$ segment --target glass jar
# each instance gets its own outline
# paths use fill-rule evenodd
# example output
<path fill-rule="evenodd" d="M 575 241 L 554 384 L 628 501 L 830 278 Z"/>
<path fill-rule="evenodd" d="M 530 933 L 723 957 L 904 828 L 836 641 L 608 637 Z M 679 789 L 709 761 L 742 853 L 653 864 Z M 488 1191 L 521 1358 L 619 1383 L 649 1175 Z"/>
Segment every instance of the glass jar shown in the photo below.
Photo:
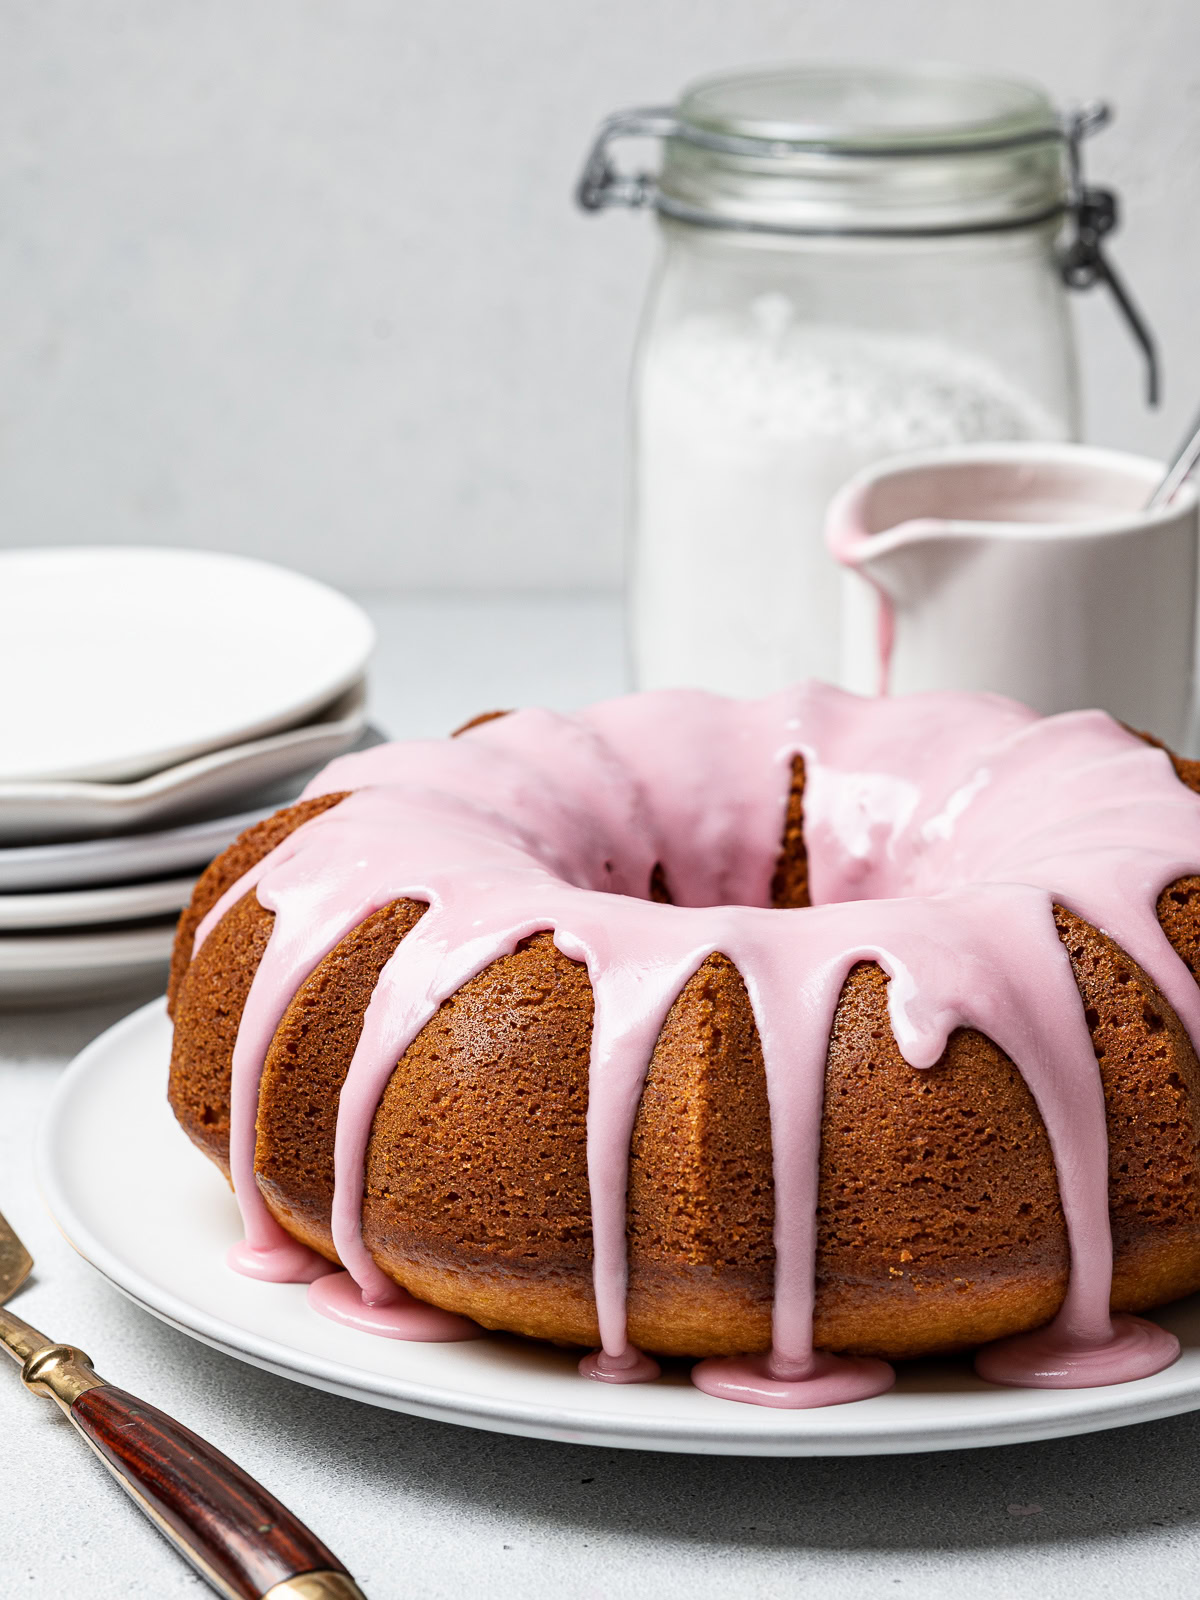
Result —
<path fill-rule="evenodd" d="M 1059 244 L 1072 201 L 1075 142 L 1045 94 L 1032 86 L 948 68 L 863 69 L 807 67 L 724 75 L 691 86 L 674 110 L 621 113 L 603 128 L 579 189 L 583 205 L 652 204 L 659 214 L 661 249 L 644 315 L 634 365 L 630 629 L 636 681 L 643 688 L 689 685 L 753 696 L 809 676 L 838 681 L 841 574 L 822 540 L 825 509 L 835 490 L 857 469 L 900 450 L 983 440 L 1075 438 L 1079 426 L 1076 360 Z M 666 138 L 660 174 L 622 177 L 606 154 L 613 138 L 647 135 Z"/>

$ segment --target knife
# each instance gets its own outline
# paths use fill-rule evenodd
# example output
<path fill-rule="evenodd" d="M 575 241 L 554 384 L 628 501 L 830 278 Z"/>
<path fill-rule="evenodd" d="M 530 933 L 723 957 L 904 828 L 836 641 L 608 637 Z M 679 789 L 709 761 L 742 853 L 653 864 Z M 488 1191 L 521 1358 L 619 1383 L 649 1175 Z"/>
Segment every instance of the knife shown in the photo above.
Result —
<path fill-rule="evenodd" d="M 23 1381 L 32 1391 L 52 1398 L 137 1505 L 218 1594 L 229 1600 L 366 1600 L 362 1592 L 330 1550 L 268 1492 L 210 1444 L 162 1412 L 98 1377 L 88 1356 L 76 1347 L 55 1343 L 4 1307 L 33 1270 L 33 1259 L 7 1221 L 0 1214 L 0 1345 L 20 1366 Z"/>

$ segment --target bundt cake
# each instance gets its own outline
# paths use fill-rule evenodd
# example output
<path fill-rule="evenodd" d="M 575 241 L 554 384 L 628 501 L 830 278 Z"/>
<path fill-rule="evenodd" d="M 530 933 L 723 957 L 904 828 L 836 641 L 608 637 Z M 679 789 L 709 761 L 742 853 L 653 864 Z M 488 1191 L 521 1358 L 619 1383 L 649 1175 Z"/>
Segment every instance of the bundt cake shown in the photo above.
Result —
<path fill-rule="evenodd" d="M 294 805 L 248 831 L 205 872 L 179 925 L 169 994 L 175 1027 L 169 1100 L 188 1136 L 231 1177 L 247 1231 L 234 1263 L 261 1276 L 307 1281 L 320 1309 L 404 1337 L 461 1337 L 494 1328 L 599 1350 L 582 1369 L 617 1382 L 654 1374 L 647 1352 L 700 1359 L 693 1378 L 711 1393 L 768 1404 L 814 1405 L 881 1392 L 895 1359 L 983 1346 L 976 1367 L 994 1381 L 1064 1386 L 1109 1382 L 1159 1371 L 1179 1350 L 1167 1332 L 1132 1315 L 1200 1287 L 1200 843 L 1200 764 L 1181 761 L 1097 711 L 1044 717 L 999 696 L 950 693 L 872 700 L 809 684 L 755 703 L 684 690 L 628 696 L 567 716 L 534 709 L 479 719 L 452 739 L 386 745 L 335 760 Z"/>

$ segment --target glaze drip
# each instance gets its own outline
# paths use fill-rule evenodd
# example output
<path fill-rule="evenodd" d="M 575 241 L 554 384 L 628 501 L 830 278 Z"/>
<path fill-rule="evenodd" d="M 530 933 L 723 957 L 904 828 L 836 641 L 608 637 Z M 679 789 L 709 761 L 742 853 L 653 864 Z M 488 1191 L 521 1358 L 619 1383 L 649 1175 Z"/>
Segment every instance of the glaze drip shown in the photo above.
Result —
<path fill-rule="evenodd" d="M 1065 1302 L 1050 1327 L 984 1351 L 979 1370 L 1001 1383 L 1111 1382 L 1161 1369 L 1179 1346 L 1154 1324 L 1109 1316 L 1112 1267 L 1104 1100 L 1089 1030 L 1053 913 L 1057 903 L 1105 932 L 1152 976 L 1194 1040 L 1200 1039 L 1200 992 L 1156 921 L 1157 896 L 1174 880 L 1200 870 L 1200 801 L 1177 781 L 1169 758 L 1095 711 L 1045 718 L 998 696 L 944 693 L 871 701 L 812 683 L 754 703 L 683 690 L 624 697 L 570 717 L 532 709 L 479 725 L 456 740 L 388 745 L 334 761 L 304 795 L 354 791 L 301 826 L 225 894 L 200 925 L 195 944 L 251 888 L 276 920 L 246 1004 L 233 1058 L 231 1169 L 247 1235 L 238 1262 L 263 1276 L 304 1277 L 312 1267 L 269 1215 L 254 1178 L 255 1116 L 265 1051 L 293 995 L 328 952 L 375 910 L 399 898 L 428 905 L 381 972 L 340 1098 L 336 1133 L 333 1238 L 341 1260 L 368 1305 L 398 1293 L 362 1243 L 361 1219 L 366 1151 L 373 1117 L 396 1063 L 449 996 L 529 936 L 548 930 L 562 954 L 586 965 L 595 996 L 586 1138 L 601 1353 L 582 1362 L 591 1375 L 625 1382 L 644 1359 L 627 1341 L 625 1208 L 631 1134 L 652 1052 L 673 1000 L 708 956 L 719 951 L 742 973 L 762 1043 L 774 1150 L 776 1276 L 771 1355 L 700 1363 L 694 1377 L 709 1392 L 764 1405 L 822 1405 L 879 1393 L 892 1379 L 885 1363 L 835 1358 L 813 1349 L 817 1193 L 827 1040 L 842 986 L 857 961 L 877 961 L 888 976 L 888 1015 L 903 1057 L 918 1071 L 934 1066 L 956 1027 L 985 1033 L 1017 1063 L 1044 1121 L 1055 1162 L 1072 1263 Z M 796 755 L 803 757 L 811 908 L 774 911 L 770 896 Z M 674 903 L 648 899 L 658 865 Z"/>
<path fill-rule="evenodd" d="M 653 1380 L 661 1374 L 658 1362 L 628 1343 L 619 1355 L 610 1355 L 602 1348 L 583 1357 L 578 1364 L 581 1375 L 599 1381 L 617 1384 L 639 1383 Z"/>
<path fill-rule="evenodd" d="M 395 1284 L 389 1284 L 389 1292 L 378 1299 L 368 1299 L 348 1272 L 329 1271 L 329 1262 L 321 1262 L 325 1270 L 311 1282 L 308 1292 L 308 1304 L 323 1315 L 358 1330 L 379 1336 L 418 1342 L 457 1342 L 481 1337 L 483 1331 L 468 1319 L 421 1302 Z"/>

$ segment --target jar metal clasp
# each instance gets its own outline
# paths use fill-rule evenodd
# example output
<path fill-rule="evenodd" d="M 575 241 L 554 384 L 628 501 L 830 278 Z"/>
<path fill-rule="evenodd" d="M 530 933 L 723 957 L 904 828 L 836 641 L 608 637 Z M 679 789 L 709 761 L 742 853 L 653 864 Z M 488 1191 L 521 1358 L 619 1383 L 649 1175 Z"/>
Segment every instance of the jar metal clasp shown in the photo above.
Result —
<path fill-rule="evenodd" d="M 656 175 L 647 171 L 628 174 L 619 172 L 608 148 L 614 140 L 628 138 L 667 138 L 679 130 L 679 121 L 671 107 L 651 108 L 632 108 L 612 114 L 601 124 L 588 155 L 575 192 L 576 201 L 583 210 L 597 211 L 618 205 L 639 208 L 654 203 L 657 187 Z"/>

